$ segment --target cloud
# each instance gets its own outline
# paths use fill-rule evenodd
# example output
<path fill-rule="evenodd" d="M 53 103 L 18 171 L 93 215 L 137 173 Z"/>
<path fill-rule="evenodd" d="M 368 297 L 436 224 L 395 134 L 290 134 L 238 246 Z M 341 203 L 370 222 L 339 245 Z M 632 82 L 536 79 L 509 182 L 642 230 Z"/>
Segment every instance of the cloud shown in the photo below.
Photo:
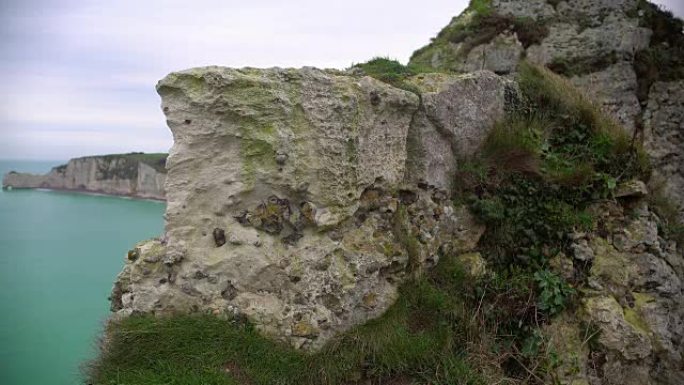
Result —
<path fill-rule="evenodd" d="M 119 151 L 165 151 L 171 144 L 171 137 L 159 108 L 159 99 L 154 89 L 155 82 L 171 71 L 202 65 L 300 67 L 305 65 L 342 68 L 375 56 L 388 56 L 406 62 L 414 49 L 422 46 L 467 5 L 468 0 L 431 0 L 420 3 L 402 0 L 349 0 L 342 2 L 311 0 L 196 0 L 190 2 L 186 0 L 4 0 L 0 5 L 0 158 L 37 156 L 50 158 Z M 678 0 L 660 1 L 681 15 L 683 4 Z"/>
<path fill-rule="evenodd" d="M 466 5 L 466 1 L 440 0 L 431 2 L 424 12 L 414 12 L 415 3 L 404 1 L 370 1 L 351 0 L 341 3 L 306 0 L 284 2 L 276 0 L 228 1 L 211 0 L 181 1 L 173 0 L 119 1 L 69 0 L 17 0 L 2 2 L 0 13 L 0 83 L 4 89 L 0 96 L 0 157 L 46 157 L 50 158 L 116 151 L 165 151 L 171 145 L 171 135 L 166 127 L 154 86 L 157 81 L 171 71 L 201 65 L 254 66 L 258 67 L 311 65 L 342 68 L 377 55 L 387 55 L 406 61 L 414 48 L 422 45 Z"/>

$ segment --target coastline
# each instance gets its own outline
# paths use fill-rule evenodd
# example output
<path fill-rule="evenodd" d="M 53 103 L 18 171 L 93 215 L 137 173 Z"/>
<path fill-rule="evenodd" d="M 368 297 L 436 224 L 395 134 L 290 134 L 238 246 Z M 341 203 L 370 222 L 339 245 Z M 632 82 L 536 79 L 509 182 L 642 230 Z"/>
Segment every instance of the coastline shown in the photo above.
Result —
<path fill-rule="evenodd" d="M 3 186 L 1 190 L 4 192 L 10 192 L 16 190 L 31 190 L 51 192 L 66 192 L 85 195 L 104 196 L 138 200 L 151 201 L 163 203 L 166 203 L 166 199 L 157 198 L 155 197 L 143 196 L 134 194 L 114 193 L 84 189 L 53 188 L 51 187 L 23 187 Z"/>

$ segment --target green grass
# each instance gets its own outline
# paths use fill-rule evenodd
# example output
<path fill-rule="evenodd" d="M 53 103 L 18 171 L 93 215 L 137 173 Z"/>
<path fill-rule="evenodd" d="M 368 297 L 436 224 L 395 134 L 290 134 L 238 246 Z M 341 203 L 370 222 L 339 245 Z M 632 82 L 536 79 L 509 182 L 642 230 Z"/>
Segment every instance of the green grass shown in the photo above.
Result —
<path fill-rule="evenodd" d="M 454 261 L 444 263 L 431 275 L 403 285 L 399 300 L 382 316 L 348 332 L 328 344 L 319 353 L 307 354 L 263 337 L 243 320 L 225 321 L 209 315 L 187 315 L 159 318 L 150 315 L 134 316 L 109 324 L 105 333 L 106 342 L 98 358 L 88 369 L 89 384 L 297 384 L 348 384 L 361 379 L 368 379 L 377 383 L 401 378 L 424 384 L 485 384 L 484 379 L 465 361 L 467 326 L 470 322 L 464 315 L 464 278 Z"/>
<path fill-rule="evenodd" d="M 477 279 L 466 276 L 456 256 L 442 254 L 438 265 L 403 284 L 397 302 L 381 316 L 336 337 L 316 353 L 309 354 L 268 339 L 243 320 L 222 320 L 209 315 L 181 315 L 160 318 L 139 314 L 108 325 L 101 354 L 88 368 L 89 384 L 247 384 L 348 385 L 360 383 L 385 384 L 489 384 L 548 383 L 558 362 L 540 328 L 557 314 L 574 305 L 574 287 L 549 270 L 547 261 L 569 245 L 565 235 L 574 230 L 592 230 L 596 220 L 584 209 L 597 200 L 608 198 L 619 181 L 646 176 L 649 168 L 642 151 L 618 125 L 604 115 L 564 79 L 543 68 L 522 64 L 519 73 L 521 98 L 512 112 L 492 129 L 477 158 L 462 164 L 463 187 L 460 197 L 488 227 L 478 247 L 489 262 L 488 273 Z M 365 63 L 365 72 L 393 81 L 401 81 L 411 70 L 384 58 Z M 405 247 L 411 250 L 411 239 L 399 216 L 395 231 L 406 239 Z"/>
<path fill-rule="evenodd" d="M 563 78 L 546 69 L 523 63 L 519 67 L 518 80 L 522 96 L 518 108 L 495 126 L 486 139 L 478 156 L 464 163 L 458 179 L 463 181 L 460 196 L 488 227 L 480 245 L 490 261 L 503 267 L 517 265 L 536 271 L 546 268 L 548 260 L 569 246 L 566 234 L 576 231 L 589 231 L 596 225 L 588 210 L 591 204 L 599 200 L 609 198 L 619 182 L 637 178 L 647 179 L 650 169 L 646 153 L 620 126 L 601 112 L 592 101 L 588 99 Z"/>
<path fill-rule="evenodd" d="M 493 11 L 490 0 L 473 0 L 464 14 L 473 15 L 467 23 L 462 21 L 463 15 L 456 18 L 446 27 L 440 31 L 430 44 L 415 51 L 410 60 L 409 65 L 419 65 L 426 68 L 432 67 L 431 57 L 435 50 L 440 51 L 448 57 L 442 57 L 440 68 L 431 69 L 445 71 L 459 70 L 459 63 L 464 60 L 472 49 L 480 45 L 489 43 L 497 36 L 510 29 L 515 33 L 518 39 L 525 48 L 538 44 L 548 35 L 549 31 L 545 22 L 536 21 L 530 18 L 518 18 L 500 15 Z M 457 52 L 453 52 L 448 47 L 453 44 L 461 44 Z"/>
<path fill-rule="evenodd" d="M 153 153 L 131 152 L 133 153 L 121 154 L 113 154 L 101 156 L 106 159 L 111 158 L 123 158 L 138 162 L 144 163 L 154 168 L 156 171 L 165 173 L 166 171 L 165 165 L 168 154 L 166 153 Z"/>
<path fill-rule="evenodd" d="M 366 75 L 370 76 L 398 88 L 414 93 L 419 94 L 420 90 L 405 81 L 409 77 L 421 73 L 427 72 L 430 70 L 423 67 L 415 65 L 406 66 L 393 59 L 381 57 L 376 57 L 364 63 L 356 64 L 352 66 L 360 69 L 364 71 Z"/>
<path fill-rule="evenodd" d="M 340 335 L 316 353 L 304 353 L 264 337 L 245 320 L 222 320 L 210 315 L 179 315 L 159 318 L 149 315 L 136 315 L 108 324 L 99 357 L 86 368 L 87 383 L 114 385 L 132 384 L 141 385 L 164 384 L 173 385 L 204 384 L 302 385 L 396 384 L 465 385 L 540 383 L 530 379 L 529 370 L 542 379 L 548 358 L 542 339 L 535 342 L 535 354 L 523 353 L 523 347 L 530 344 L 530 338 L 539 334 L 539 323 L 547 320 L 549 315 L 536 300 L 539 289 L 534 276 L 522 270 L 499 274 L 493 273 L 477 280 L 466 275 L 457 258 L 445 255 L 435 268 L 401 286 L 399 299 L 383 316 Z"/>

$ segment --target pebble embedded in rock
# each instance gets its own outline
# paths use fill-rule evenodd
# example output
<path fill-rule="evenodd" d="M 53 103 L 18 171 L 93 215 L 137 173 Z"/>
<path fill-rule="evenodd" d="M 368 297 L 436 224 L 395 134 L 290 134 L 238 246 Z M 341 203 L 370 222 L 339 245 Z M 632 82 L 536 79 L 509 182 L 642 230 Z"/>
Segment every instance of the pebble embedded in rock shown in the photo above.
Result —
<path fill-rule="evenodd" d="M 224 229 L 216 228 L 213 231 L 213 236 L 216 247 L 220 247 L 224 245 L 226 242 L 226 237 Z"/>
<path fill-rule="evenodd" d="M 129 250 L 127 254 L 127 256 L 128 260 L 133 261 L 137 260 L 139 258 L 140 254 L 140 253 L 139 249 L 135 248 L 136 249 Z"/>
<path fill-rule="evenodd" d="M 276 162 L 280 165 L 284 165 L 286 162 L 288 158 L 288 155 L 283 153 L 278 153 L 275 158 Z"/>

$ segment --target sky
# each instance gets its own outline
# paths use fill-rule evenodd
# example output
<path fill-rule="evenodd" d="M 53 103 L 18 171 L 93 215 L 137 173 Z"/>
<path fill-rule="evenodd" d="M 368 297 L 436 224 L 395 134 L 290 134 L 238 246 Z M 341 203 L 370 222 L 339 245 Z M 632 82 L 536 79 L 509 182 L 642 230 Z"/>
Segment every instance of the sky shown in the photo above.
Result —
<path fill-rule="evenodd" d="M 302 67 L 344 68 L 376 56 L 390 57 L 406 63 L 414 50 L 428 43 L 430 39 L 467 5 L 468 0 L 425 0 L 420 2 L 400 0 L 347 0 L 343 2 L 314 0 L 135 0 L 0 0 L 0 159 L 37 159 L 64 160 L 78 156 L 135 151 L 167 152 L 173 142 L 159 106 L 160 101 L 154 87 L 157 81 L 170 72 L 197 66 L 216 65 L 235 67 Z M 684 15 L 684 0 L 660 0 L 662 4 L 680 16 Z"/>

